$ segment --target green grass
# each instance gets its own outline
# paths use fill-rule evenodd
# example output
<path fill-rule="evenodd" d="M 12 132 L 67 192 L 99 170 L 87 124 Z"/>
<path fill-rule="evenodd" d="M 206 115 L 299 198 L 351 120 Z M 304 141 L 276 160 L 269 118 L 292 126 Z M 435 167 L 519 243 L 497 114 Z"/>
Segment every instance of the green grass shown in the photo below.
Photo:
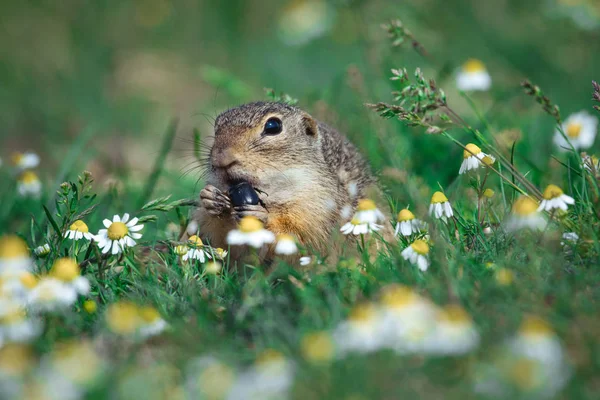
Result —
<path fill-rule="evenodd" d="M 35 258 L 35 273 L 45 275 L 60 256 L 76 257 L 92 290 L 65 311 L 40 316 L 43 332 L 25 348 L 5 344 L 0 350 L 0 397 L 8 395 L 9 383 L 24 382 L 28 391 L 58 380 L 40 378 L 55 357 L 65 356 L 60 343 L 91 343 L 104 362 L 98 369 L 87 359 L 68 371 L 86 370 L 95 376 L 84 380 L 81 398 L 179 398 L 199 373 L 190 365 L 199 357 L 212 355 L 238 372 L 250 367 L 265 350 L 276 349 L 295 366 L 290 398 L 474 398 L 476 376 L 507 351 L 501 344 L 515 335 L 526 316 L 536 315 L 547 321 L 559 339 L 571 372 L 558 398 L 594 398 L 599 386 L 600 278 L 600 191 L 597 179 L 581 167 L 578 153 L 557 151 L 552 140 L 557 121 L 518 85 L 529 78 L 559 107 L 562 118 L 581 110 L 600 116 L 593 108 L 591 80 L 600 80 L 597 29 L 583 29 L 550 2 L 415 1 L 411 4 L 381 1 L 329 2 L 336 12 L 331 31 L 303 46 L 285 45 L 276 33 L 282 5 L 272 0 L 251 5 L 241 2 L 153 2 L 105 2 L 87 6 L 55 5 L 40 1 L 0 6 L 8 33 L 2 41 L 7 50 L 1 67 L 0 118 L 2 122 L 0 184 L 0 235 L 18 234 L 32 249 L 47 242 L 52 249 L 46 258 Z M 300 271 L 278 261 L 268 276 L 260 264 L 229 270 L 227 259 L 220 275 L 207 274 L 202 263 L 182 263 L 174 251 L 201 188 L 194 137 L 209 138 L 213 118 L 228 106 L 266 98 L 264 86 L 299 100 L 298 105 L 346 134 L 371 163 L 388 195 L 391 214 L 409 206 L 417 217 L 428 220 L 431 268 L 423 273 L 400 256 L 411 241 L 401 238 L 382 254 L 364 254 L 335 263 L 325 258 L 321 266 Z M 307 355 L 302 339 L 316 332 L 332 333 L 357 305 L 378 301 L 387 286 L 403 284 L 438 305 L 459 304 L 469 313 L 482 341 L 475 350 L 463 356 L 401 355 L 390 350 L 336 357 L 315 364 Z M 390 69 L 405 67 L 411 76 L 417 67 L 447 93 L 447 105 L 432 111 L 433 119 L 401 117 L 386 108 L 383 119 L 365 103 L 399 104 L 390 93 L 403 87 L 392 80 Z M 128 212 L 146 224 L 139 245 L 122 255 L 102 257 L 95 247 L 78 246 L 61 237 L 70 224 L 81 217 L 95 234 L 102 226 L 103 219 Z M 552 182 L 576 199 L 566 215 L 554 216 L 545 231 L 508 233 L 502 228 L 521 190 L 534 196 Z M 155 307 L 170 328 L 148 340 L 111 332 L 107 310 L 126 301 Z M 21 198 L 16 192 L 17 176 L 9 165 L 10 152 L 31 149 L 40 154 L 41 199 Z M 494 81 L 491 91 L 466 95 L 455 88 L 454 72 L 467 58 L 483 59 Z M 485 168 L 471 175 L 458 175 L 464 149 L 459 144 L 475 143 L 504 162 L 493 164 L 507 179 Z M 380 26 L 397 15 L 426 50 L 425 56 L 412 48 L 409 41 L 395 48 Z M 454 207 L 455 219 L 447 224 L 426 217 L 432 193 L 442 189 Z M 500 397 L 538 398 L 540 393 L 520 390 L 515 380 Z M 31 360 L 31 367 L 12 375 L 7 371 L 21 359 Z M 581 240 L 565 247 L 561 244 L 563 232 L 576 232 Z M 225 387 L 225 371 L 212 376 L 216 386 Z M 494 189 L 494 197 L 477 203 L 484 188 Z M 427 99 L 405 96 L 405 108 Z M 429 123 L 441 127 L 442 133 L 426 134 Z M 84 309 L 86 299 L 98 306 L 92 313 Z M 83 179 L 83 170 L 91 170 L 93 182 Z M 22 31 L 18 26 L 40 26 L 40 30 Z M 452 123 L 440 121 L 440 113 L 451 115 Z M 514 277 L 508 284 L 501 279 L 508 270 Z M 598 141 L 587 153 L 599 154 Z M 30 356 L 18 356 L 23 348 L 32 351 Z"/>

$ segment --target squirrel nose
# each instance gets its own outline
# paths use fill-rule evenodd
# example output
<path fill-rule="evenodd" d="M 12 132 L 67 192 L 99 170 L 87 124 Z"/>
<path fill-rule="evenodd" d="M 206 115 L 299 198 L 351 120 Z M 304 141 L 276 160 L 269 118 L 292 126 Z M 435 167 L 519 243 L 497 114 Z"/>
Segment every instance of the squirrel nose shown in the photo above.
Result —
<path fill-rule="evenodd" d="M 214 167 L 218 168 L 227 169 L 238 162 L 237 158 L 233 152 L 229 149 L 222 150 L 218 150 L 212 154 L 212 163 Z"/>

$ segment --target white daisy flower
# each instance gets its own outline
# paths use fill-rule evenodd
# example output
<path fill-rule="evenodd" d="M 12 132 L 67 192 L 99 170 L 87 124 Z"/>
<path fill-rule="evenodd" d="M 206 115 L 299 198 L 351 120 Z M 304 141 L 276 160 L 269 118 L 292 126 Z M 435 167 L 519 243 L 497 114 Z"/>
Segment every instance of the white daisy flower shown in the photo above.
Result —
<path fill-rule="evenodd" d="M 50 276 L 63 282 L 75 290 L 78 295 L 87 295 L 90 291 L 90 284 L 87 278 L 80 275 L 80 267 L 75 259 L 66 257 L 64 258 L 60 258 L 55 261 L 50 271 Z"/>
<path fill-rule="evenodd" d="M 2 299 L 0 302 L 0 346 L 5 343 L 12 342 L 22 343 L 31 341 L 40 335 L 42 331 L 42 325 L 40 320 L 36 318 L 27 318 L 25 309 L 17 303 L 9 300 Z"/>
<path fill-rule="evenodd" d="M 205 253 L 209 259 L 213 259 L 213 257 L 216 259 L 225 260 L 227 256 L 228 252 L 229 251 L 222 249 L 224 248 L 211 248 L 213 247 L 206 249 Z"/>
<path fill-rule="evenodd" d="M 39 246 L 34 249 L 34 253 L 37 257 L 42 258 L 46 257 L 50 252 L 50 247 L 48 243 L 45 244 L 40 246 Z"/>
<path fill-rule="evenodd" d="M 293 236 L 285 234 L 277 235 L 277 243 L 275 249 L 276 254 L 286 255 L 290 255 L 296 253 L 298 249 Z"/>
<path fill-rule="evenodd" d="M 310 256 L 302 256 L 304 257 L 300 257 L 299 262 L 301 266 L 305 266 L 310 264 L 312 260 L 312 257 Z"/>
<path fill-rule="evenodd" d="M 24 171 L 19 177 L 17 183 L 17 191 L 21 197 L 29 197 L 36 198 L 40 197 L 42 189 L 42 184 L 38 177 L 34 172 L 30 171 Z"/>
<path fill-rule="evenodd" d="M 25 304 L 28 294 L 37 284 L 37 278 L 31 272 L 24 270 L 20 271 L 13 271 L 2 274 L 0 280 L 0 291 L 5 297 L 21 304 Z"/>
<path fill-rule="evenodd" d="M 424 351 L 427 338 L 432 334 L 435 324 L 435 318 L 437 311 L 436 306 L 428 300 L 422 297 L 408 287 L 400 285 L 394 285 L 385 289 L 381 298 L 383 335 L 386 347 L 392 349 L 401 354 L 420 352 Z"/>
<path fill-rule="evenodd" d="M 378 308 L 372 304 L 363 304 L 354 307 L 347 319 L 339 324 L 333 331 L 332 336 L 340 356 L 350 352 L 363 353 L 368 353 L 376 351 L 382 348 L 385 340 L 384 332 L 382 329 L 382 323 L 381 314 Z"/>
<path fill-rule="evenodd" d="M 301 0 L 299 1 L 292 1 L 284 8 L 279 20 L 279 34 L 284 42 L 291 45 L 299 45 L 304 44 L 323 35 L 331 28 L 333 20 L 333 10 L 326 1 L 320 0 Z"/>
<path fill-rule="evenodd" d="M 265 244 L 272 243 L 275 239 L 275 235 L 271 232 L 265 229 L 261 221 L 254 217 L 248 216 L 242 218 L 239 225 L 239 229 L 230 231 L 227 236 L 227 243 L 231 245 L 249 245 L 256 248 L 260 248 Z"/>
<path fill-rule="evenodd" d="M 429 246 L 425 241 L 421 240 L 416 240 L 400 253 L 405 260 L 409 260 L 412 264 L 417 266 L 422 271 L 427 271 L 430 264 L 429 259 Z"/>
<path fill-rule="evenodd" d="M 77 300 L 77 292 L 74 287 L 60 280 L 53 277 L 44 277 L 39 280 L 37 285 L 31 290 L 27 296 L 27 304 L 32 310 L 41 311 L 54 311 L 63 310 L 71 306 Z"/>
<path fill-rule="evenodd" d="M 158 335 L 164 331 L 168 326 L 167 322 L 163 319 L 158 311 L 153 307 L 149 306 L 139 307 L 139 314 L 141 321 L 140 325 L 138 329 L 138 333 L 142 338 L 146 338 Z"/>
<path fill-rule="evenodd" d="M 64 237 L 73 240 L 77 241 L 84 238 L 91 241 L 94 237 L 89 231 L 87 224 L 81 220 L 77 220 L 70 225 L 69 229 L 65 232 Z"/>
<path fill-rule="evenodd" d="M 590 114 L 586 111 L 582 111 L 571 115 L 562 123 L 562 130 L 575 150 L 590 148 L 593 144 L 597 133 L 598 123 L 598 118 Z M 571 147 L 557 128 L 554 135 L 554 142 L 560 150 L 567 151 L 571 149 Z"/>
<path fill-rule="evenodd" d="M 0 276 L 3 276 L 7 274 L 31 270 L 33 264 L 30 255 L 28 247 L 25 241 L 16 235 L 7 235 L 5 236 L 0 236 Z"/>
<path fill-rule="evenodd" d="M 198 260 L 202 263 L 205 262 L 205 253 L 203 247 L 203 242 L 198 236 L 194 235 L 188 239 L 188 246 L 187 244 L 188 249 L 187 253 L 182 256 L 182 261 L 193 260 Z"/>
<path fill-rule="evenodd" d="M 477 169 L 483 165 L 492 165 L 495 161 L 494 157 L 485 153 L 475 144 L 470 143 L 465 146 L 466 149 L 463 152 L 463 161 L 459 170 L 459 174 L 463 174 L 471 170 Z"/>
<path fill-rule="evenodd" d="M 537 211 L 551 211 L 556 209 L 560 209 L 564 211 L 568 210 L 568 205 L 571 205 L 575 203 L 574 199 L 566 194 L 556 185 L 551 184 L 546 187 L 543 193 L 543 199 L 538 207 Z"/>
<path fill-rule="evenodd" d="M 134 218 L 129 222 L 129 214 L 125 213 L 122 218 L 118 215 L 114 215 L 112 223 L 109 219 L 104 219 L 103 223 L 106 229 L 101 229 L 94 239 L 102 250 L 103 255 L 110 251 L 114 255 L 122 252 L 127 247 L 132 247 L 136 245 L 136 240 L 141 238 L 142 236 L 139 231 L 143 229 L 144 225 L 136 225 L 139 220 L 138 218 Z"/>
<path fill-rule="evenodd" d="M 231 388 L 235 380 L 235 371 L 227 365 L 219 360 L 211 356 L 203 356 L 192 361 L 190 366 L 187 370 L 186 388 L 189 398 L 200 399 L 224 399 Z"/>
<path fill-rule="evenodd" d="M 486 91 L 490 89 L 492 80 L 484 64 L 480 60 L 470 59 L 463 64 L 458 74 L 457 73 L 456 83 L 459 90 L 466 91 Z"/>
<path fill-rule="evenodd" d="M 522 324 L 518 334 L 507 342 L 504 347 L 504 351 L 500 352 L 491 367 L 493 373 L 487 377 L 487 382 L 479 387 L 480 391 L 488 392 L 491 387 L 497 392 L 511 388 L 516 388 L 525 393 L 535 394 L 539 397 L 548 398 L 553 396 L 564 387 L 571 375 L 569 365 L 559 340 L 547 323 L 542 319 L 535 317 L 528 317 Z"/>
<path fill-rule="evenodd" d="M 429 210 L 429 214 L 433 216 L 438 219 L 441 219 L 446 222 L 448 218 L 453 218 L 453 211 L 447 197 L 442 192 L 438 191 L 433 194 L 430 205 Z"/>
<path fill-rule="evenodd" d="M 27 152 L 23 153 L 17 152 L 12 154 L 12 162 L 16 169 L 21 170 L 21 171 L 35 168 L 40 164 L 40 159 L 38 155 L 32 152 Z"/>
<path fill-rule="evenodd" d="M 433 332 L 426 339 L 424 347 L 427 353 L 442 355 L 456 355 L 465 354 L 474 350 L 479 344 L 480 340 L 480 336 L 474 325 L 472 320 L 468 313 L 461 307 L 457 305 L 449 305 L 438 311 Z"/>
<path fill-rule="evenodd" d="M 419 233 L 421 230 L 425 228 L 425 223 L 419 219 L 415 218 L 415 216 L 409 209 L 404 209 L 399 212 L 397 219 L 397 222 L 395 230 L 395 234 L 397 235 L 401 233 L 404 236 L 410 236 L 413 234 Z"/>
<path fill-rule="evenodd" d="M 226 398 L 229 400 L 248 399 L 284 399 L 288 397 L 288 393 L 293 383 L 294 373 L 294 365 L 289 361 L 279 352 L 272 350 L 265 350 L 257 359 L 254 365 L 247 370 L 239 374 Z"/>
<path fill-rule="evenodd" d="M 538 212 L 538 203 L 533 199 L 528 196 L 523 195 L 516 200 L 512 208 L 511 214 L 505 224 L 507 231 L 510 232 L 527 228 L 535 230 L 542 230 L 546 224 L 544 217 Z"/>
<path fill-rule="evenodd" d="M 358 203 L 357 210 L 352 220 L 341 227 L 340 231 L 346 235 L 350 234 L 357 235 L 365 234 L 382 229 L 384 227 L 378 223 L 385 221 L 385 217 L 381 211 L 377 209 L 376 205 L 372 200 L 366 199 L 361 199 Z"/>

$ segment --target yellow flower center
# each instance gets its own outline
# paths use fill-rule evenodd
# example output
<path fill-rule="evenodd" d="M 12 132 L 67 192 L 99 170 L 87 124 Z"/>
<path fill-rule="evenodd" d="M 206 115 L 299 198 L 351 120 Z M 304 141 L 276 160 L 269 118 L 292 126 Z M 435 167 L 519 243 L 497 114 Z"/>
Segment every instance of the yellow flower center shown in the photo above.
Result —
<path fill-rule="evenodd" d="M 480 60 L 474 59 L 469 59 L 464 63 L 462 67 L 463 71 L 469 73 L 473 73 L 482 72 L 486 70 L 485 65 Z"/>
<path fill-rule="evenodd" d="M 24 157 L 24 154 L 19 152 L 13 152 L 11 156 L 11 160 L 13 164 L 14 165 L 16 166 L 20 164 Z"/>
<path fill-rule="evenodd" d="M 0 317 L 0 323 L 8 325 L 21 322 L 25 320 L 27 315 L 26 314 L 25 310 L 21 308 L 16 308 L 12 310 Z"/>
<path fill-rule="evenodd" d="M 579 137 L 581 133 L 582 128 L 582 124 L 578 123 L 571 123 L 567 126 L 566 131 L 566 133 L 569 138 L 575 139 Z"/>
<path fill-rule="evenodd" d="M 376 310 L 374 306 L 370 304 L 363 304 L 354 307 L 351 311 L 349 315 L 348 319 L 353 322 L 360 322 L 362 323 L 367 322 L 373 319 L 376 313 Z"/>
<path fill-rule="evenodd" d="M 278 242 L 283 241 L 295 242 L 295 241 L 294 237 L 288 234 L 281 234 L 277 236 L 277 240 Z"/>
<path fill-rule="evenodd" d="M 20 376 L 34 365 L 34 357 L 33 352 L 30 347 L 22 344 L 8 344 L 0 350 L 0 369 L 4 373 L 10 376 Z"/>
<path fill-rule="evenodd" d="M 350 222 L 351 224 L 356 226 L 357 225 L 361 225 L 361 221 L 357 218 L 353 218 Z"/>
<path fill-rule="evenodd" d="M 203 243 L 201 239 L 196 235 L 192 235 L 188 240 L 188 244 L 192 247 L 195 248 L 199 248 L 203 246 Z"/>
<path fill-rule="evenodd" d="M 481 150 L 477 145 L 470 143 L 465 146 L 465 150 L 463 152 L 463 158 L 466 159 L 470 157 L 474 156 L 482 152 L 481 151 Z"/>
<path fill-rule="evenodd" d="M 145 307 L 140 308 L 139 313 L 140 317 L 147 323 L 152 323 L 157 321 L 161 318 L 160 314 L 154 307 L 148 306 L 143 306 Z"/>
<path fill-rule="evenodd" d="M 487 155 L 482 158 L 481 161 L 484 165 L 489 166 L 493 165 L 495 161 L 495 159 L 488 155 Z"/>
<path fill-rule="evenodd" d="M 409 221 L 414 219 L 415 217 L 413 213 L 409 210 L 408 209 L 404 209 L 399 212 L 397 220 L 400 222 Z"/>
<path fill-rule="evenodd" d="M 517 199 L 513 205 L 512 209 L 513 213 L 514 213 L 520 216 L 527 216 L 537 212 L 538 205 L 537 201 L 536 201 L 531 198 L 527 196 L 522 196 Z"/>
<path fill-rule="evenodd" d="M 34 288 L 37 284 L 37 278 L 32 274 L 28 272 L 23 272 L 19 277 L 19 281 L 20 281 L 22 285 L 28 289 L 30 289 Z"/>
<path fill-rule="evenodd" d="M 198 385 L 206 399 L 220 399 L 225 398 L 235 378 L 233 371 L 227 366 L 217 362 L 203 369 L 198 379 Z"/>
<path fill-rule="evenodd" d="M 92 314 L 96 312 L 97 310 L 97 305 L 95 301 L 91 300 L 87 300 L 83 303 L 83 307 L 85 311 L 89 314 Z"/>
<path fill-rule="evenodd" d="M 334 346 L 330 335 L 326 332 L 316 332 L 305 336 L 302 338 L 301 345 L 302 353 L 307 360 L 315 362 L 325 362 L 331 360 L 334 355 Z"/>
<path fill-rule="evenodd" d="M 188 252 L 189 248 L 185 245 L 179 245 L 174 248 L 175 255 L 176 253 L 178 256 L 182 256 L 186 254 Z"/>
<path fill-rule="evenodd" d="M 449 322 L 458 324 L 462 323 L 466 323 L 471 324 L 471 318 L 469 314 L 460 306 L 456 304 L 451 304 L 445 307 L 444 307 L 440 314 L 440 319 Z"/>
<path fill-rule="evenodd" d="M 431 200 L 431 203 L 435 204 L 438 203 L 443 203 L 448 201 L 448 198 L 442 192 L 438 191 L 434 193 Z"/>
<path fill-rule="evenodd" d="M 80 269 L 78 264 L 75 259 L 69 258 L 60 258 L 54 262 L 53 266 L 50 272 L 50 275 L 60 280 L 65 282 L 69 282 L 80 276 Z"/>
<path fill-rule="evenodd" d="M 547 200 L 549 200 L 562 196 L 564 193 L 558 186 L 551 184 L 546 187 L 546 188 L 543 193 L 543 198 Z"/>
<path fill-rule="evenodd" d="M 131 334 L 135 332 L 139 326 L 140 318 L 138 307 L 132 303 L 126 302 L 119 302 L 121 303 L 116 303 L 109 306 L 106 313 L 106 320 L 109 327 L 113 332 L 121 334 Z"/>
<path fill-rule="evenodd" d="M 401 308 L 407 305 L 412 303 L 418 299 L 418 295 L 411 289 L 405 286 L 400 285 L 396 285 L 386 289 L 383 293 L 381 299 L 381 303 L 385 306 L 393 308 Z"/>
<path fill-rule="evenodd" d="M 26 184 L 30 184 L 38 182 L 39 180 L 38 176 L 33 172 L 31 171 L 26 171 L 21 174 L 21 175 L 19 179 L 20 182 Z"/>
<path fill-rule="evenodd" d="M 375 202 L 369 199 L 361 199 L 360 201 L 359 199 L 357 210 L 360 211 L 367 211 L 374 210 L 377 208 Z"/>
<path fill-rule="evenodd" d="M 220 258 L 224 258 L 226 254 L 226 251 L 224 249 L 220 248 L 215 248 L 217 249 L 213 249 L 215 255 Z"/>
<path fill-rule="evenodd" d="M 494 190 L 488 188 L 483 192 L 483 196 L 487 198 L 491 198 L 493 197 L 495 193 Z"/>
<path fill-rule="evenodd" d="M 125 237 L 128 233 L 128 228 L 125 223 L 121 222 L 113 222 L 108 229 L 108 238 L 111 240 L 119 240 Z"/>
<path fill-rule="evenodd" d="M 519 330 L 521 334 L 528 335 L 538 335 L 549 336 L 553 335 L 553 331 L 550 326 L 546 321 L 539 317 L 535 316 L 529 316 L 524 319 L 521 325 Z"/>
<path fill-rule="evenodd" d="M 19 237 L 15 235 L 6 236 L 0 237 L 0 259 L 16 258 L 25 257 L 29 256 L 29 251 L 26 242 Z"/>
<path fill-rule="evenodd" d="M 278 351 L 271 349 L 267 349 L 262 352 L 257 358 L 255 363 L 260 366 L 268 365 L 268 364 L 281 362 L 285 360 L 283 354 Z"/>
<path fill-rule="evenodd" d="M 78 220 L 76 221 L 70 225 L 69 230 L 73 231 L 77 231 L 83 233 L 88 233 L 89 231 L 87 224 L 85 224 L 82 220 Z"/>
<path fill-rule="evenodd" d="M 510 367 L 508 373 L 513 382 L 520 388 L 526 390 L 530 390 L 536 388 L 541 383 L 536 378 L 536 371 L 538 366 L 537 362 L 530 359 L 522 357 L 515 361 Z"/>
<path fill-rule="evenodd" d="M 412 249 L 416 252 L 421 255 L 427 255 L 429 252 L 429 247 L 427 243 L 425 241 L 421 240 L 417 240 L 411 244 Z"/>
<path fill-rule="evenodd" d="M 505 268 L 504 268 L 497 270 L 495 277 L 497 281 L 500 285 L 506 286 L 510 285 L 513 281 L 514 277 L 513 272 Z"/>
<path fill-rule="evenodd" d="M 263 225 L 261 221 L 254 217 L 248 216 L 244 217 L 240 220 L 239 230 L 244 233 L 250 233 L 259 231 L 263 229 Z"/>

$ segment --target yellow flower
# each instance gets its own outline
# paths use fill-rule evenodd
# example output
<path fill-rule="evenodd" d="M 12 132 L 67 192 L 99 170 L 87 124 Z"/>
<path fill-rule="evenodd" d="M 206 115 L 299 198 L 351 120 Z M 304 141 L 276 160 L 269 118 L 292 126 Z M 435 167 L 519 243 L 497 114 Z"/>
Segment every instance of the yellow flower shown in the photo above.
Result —
<path fill-rule="evenodd" d="M 459 174 L 463 174 L 471 170 L 477 169 L 483 164 L 488 165 L 492 165 L 495 161 L 494 157 L 485 153 L 475 144 L 470 143 L 465 146 L 465 150 L 463 152 L 463 161 L 459 170 Z"/>
<path fill-rule="evenodd" d="M 327 362 L 332 360 L 335 354 L 335 348 L 330 334 L 326 332 L 317 332 L 305 335 L 302 339 L 301 344 L 302 353 L 305 359 L 312 362 L 319 363 Z"/>
<path fill-rule="evenodd" d="M 513 231 L 527 228 L 541 230 L 545 225 L 545 221 L 538 211 L 538 203 L 529 196 L 523 195 L 517 199 L 513 205 L 511 215 L 506 224 L 507 231 Z"/>
<path fill-rule="evenodd" d="M 85 311 L 89 314 L 94 314 L 97 310 L 97 305 L 95 301 L 91 300 L 87 300 L 83 303 L 83 307 Z"/>
<path fill-rule="evenodd" d="M 474 59 L 468 59 L 463 65 L 457 76 L 456 83 L 459 90 L 466 91 L 486 91 L 490 89 L 492 81 L 491 82 L 491 77 L 487 71 L 485 65 L 480 60 Z"/>
<path fill-rule="evenodd" d="M 93 240 L 93 235 L 89 231 L 87 224 L 81 220 L 77 220 L 71 224 L 69 228 L 65 233 L 64 237 L 76 241 L 84 238 L 88 240 Z"/>
<path fill-rule="evenodd" d="M 441 219 L 445 221 L 453 216 L 453 211 L 447 197 L 442 192 L 438 191 L 433 194 L 430 205 L 429 210 L 429 214 L 435 216 L 435 218 Z"/>
<path fill-rule="evenodd" d="M 566 194 L 556 185 L 551 184 L 546 187 L 543 193 L 543 199 L 538 207 L 537 211 L 551 211 L 557 209 L 565 211 L 568 209 L 568 205 L 571 205 L 575 203 L 574 199 Z"/>
<path fill-rule="evenodd" d="M 429 260 L 428 256 L 429 252 L 429 246 L 425 241 L 421 240 L 415 240 L 412 244 L 402 251 L 401 255 L 405 260 L 409 260 L 412 264 L 417 265 L 421 271 L 426 271 L 429 266 Z"/>
<path fill-rule="evenodd" d="M 415 233 L 419 232 L 426 227 L 425 223 L 421 220 L 417 219 L 411 211 L 407 209 L 404 209 L 399 212 L 397 219 L 398 222 L 395 229 L 395 234 L 397 235 L 401 233 L 404 236 L 410 236 Z"/>
<path fill-rule="evenodd" d="M 239 225 L 239 229 L 230 231 L 227 236 L 227 243 L 233 245 L 249 245 L 256 248 L 260 248 L 265 244 L 272 243 L 275 239 L 275 235 L 271 232 L 265 229 L 261 221 L 254 217 L 248 216 L 242 218 Z"/>
<path fill-rule="evenodd" d="M 506 286 L 511 285 L 514 279 L 514 275 L 513 272 L 508 269 L 504 268 L 500 268 L 502 269 L 497 270 L 496 275 L 495 273 L 496 281 L 501 285 Z"/>

